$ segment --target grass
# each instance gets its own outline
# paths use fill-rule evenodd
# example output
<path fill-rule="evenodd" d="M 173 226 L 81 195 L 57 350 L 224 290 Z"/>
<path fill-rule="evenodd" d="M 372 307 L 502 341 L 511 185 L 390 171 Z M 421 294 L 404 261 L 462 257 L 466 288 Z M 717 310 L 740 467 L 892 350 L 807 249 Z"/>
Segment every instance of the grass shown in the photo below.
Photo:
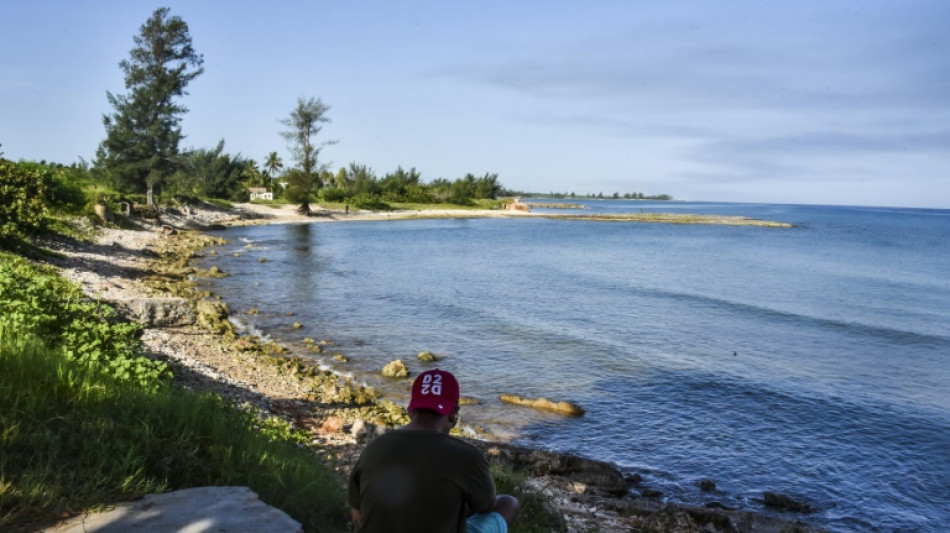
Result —
<path fill-rule="evenodd" d="M 526 492 L 521 488 L 525 480 L 524 475 L 507 467 L 492 464 L 491 471 L 495 484 L 497 494 L 511 494 L 519 500 L 519 514 L 509 531 L 513 533 L 550 533 L 566 531 L 566 525 L 561 517 L 556 513 L 550 510 L 541 496 L 537 494 Z"/>
<path fill-rule="evenodd" d="M 44 347 L 38 339 L 0 329 L 0 530 L 27 530 L 70 513 L 96 508 L 149 493 L 199 486 L 243 485 L 257 492 L 262 501 L 286 511 L 311 531 L 343 531 L 346 523 L 343 489 L 339 478 L 307 449 L 299 447 L 288 428 L 260 423 L 252 414 L 227 406 L 217 396 L 168 387 L 148 391 L 118 382 L 91 367 L 81 366 L 65 359 L 58 351 Z"/>

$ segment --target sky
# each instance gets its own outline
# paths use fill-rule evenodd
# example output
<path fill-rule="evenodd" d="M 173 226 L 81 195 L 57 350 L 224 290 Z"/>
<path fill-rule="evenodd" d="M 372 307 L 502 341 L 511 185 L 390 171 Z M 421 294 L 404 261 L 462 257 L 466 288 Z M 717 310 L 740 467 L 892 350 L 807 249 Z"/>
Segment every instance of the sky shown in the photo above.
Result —
<path fill-rule="evenodd" d="M 205 72 L 186 88 L 183 148 L 211 148 L 224 138 L 225 151 L 262 161 L 273 150 L 292 163 L 279 120 L 288 116 L 300 98 L 318 98 L 331 107 L 319 140 L 337 140 L 320 154 L 333 170 L 356 161 L 380 174 L 415 167 L 426 182 L 494 172 L 509 189 L 538 192 L 670 194 L 678 200 L 950 208 L 950 1 L 925 0 L 795 1 L 484 1 L 478 2 L 176 1 L 4 0 L 0 38 L 0 148 L 6 158 L 69 163 L 92 160 L 105 132 L 101 117 L 111 111 L 105 92 L 125 93 L 119 62 L 127 58 L 138 30 L 157 7 L 168 7 L 188 24 L 195 48 L 204 58 Z"/>

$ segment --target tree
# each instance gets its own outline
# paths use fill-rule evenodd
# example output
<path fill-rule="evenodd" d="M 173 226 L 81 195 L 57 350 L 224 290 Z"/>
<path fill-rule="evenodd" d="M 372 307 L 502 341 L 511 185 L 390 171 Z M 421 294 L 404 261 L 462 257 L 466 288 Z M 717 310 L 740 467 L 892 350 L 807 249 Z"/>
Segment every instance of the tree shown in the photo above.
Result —
<path fill-rule="evenodd" d="M 252 161 L 243 159 L 240 154 L 232 156 L 224 151 L 225 142 L 223 138 L 214 149 L 201 149 L 184 151 L 179 158 L 181 168 L 167 181 L 168 188 L 172 193 L 177 194 L 244 201 L 248 200 L 248 193 L 246 189 L 247 170 Z"/>
<path fill-rule="evenodd" d="M 274 151 L 269 153 L 264 163 L 264 167 L 266 176 L 271 179 L 275 178 L 280 170 L 284 166 L 282 160 L 276 151 Z"/>
<path fill-rule="evenodd" d="M 124 95 L 107 94 L 108 101 L 114 109 L 111 115 L 104 115 L 103 120 L 107 137 L 98 147 L 96 165 L 109 176 L 117 188 L 131 192 L 151 191 L 174 173 L 179 163 L 179 143 L 182 137 L 180 121 L 187 109 L 175 101 L 186 93 L 185 87 L 203 72 L 203 58 L 193 47 L 187 24 L 178 16 L 170 16 L 168 8 L 160 8 L 141 26 L 128 59 L 119 62 L 125 77 L 125 86 L 129 93 Z"/>
<path fill-rule="evenodd" d="M 288 174 L 288 182 L 287 197 L 293 202 L 301 204 L 298 210 L 305 215 L 310 213 L 309 201 L 315 185 L 319 186 L 320 174 L 326 165 L 320 165 L 318 158 L 320 151 L 326 146 L 335 143 L 329 140 L 319 144 L 313 144 L 313 138 L 317 136 L 323 128 L 322 124 L 331 121 L 326 115 L 330 108 L 319 99 L 309 98 L 310 99 L 299 98 L 297 106 L 286 119 L 280 121 L 290 129 L 280 133 L 288 141 L 292 156 L 299 166 Z"/>

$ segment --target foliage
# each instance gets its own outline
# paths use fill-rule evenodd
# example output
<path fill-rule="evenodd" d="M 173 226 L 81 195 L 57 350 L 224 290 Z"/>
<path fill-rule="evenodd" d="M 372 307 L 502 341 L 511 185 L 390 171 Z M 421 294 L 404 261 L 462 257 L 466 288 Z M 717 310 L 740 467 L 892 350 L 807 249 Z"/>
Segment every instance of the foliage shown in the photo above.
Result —
<path fill-rule="evenodd" d="M 48 349 L 36 338 L 0 325 L 0 530 L 29 530 L 67 513 L 98 507 L 145 494 L 192 487 L 238 485 L 251 487 L 263 501 L 286 511 L 311 531 L 344 531 L 346 518 L 342 486 L 334 473 L 320 463 L 308 448 L 301 448 L 299 432 L 294 432 L 287 423 L 277 420 L 261 421 L 252 411 L 230 408 L 218 396 L 169 387 L 147 390 L 127 385 L 93 367 L 66 360 L 58 350 Z"/>
<path fill-rule="evenodd" d="M 48 174 L 38 169 L 0 159 L 0 245 L 25 238 L 43 229 L 48 221 L 48 209 L 44 201 L 50 182 Z"/>
<path fill-rule="evenodd" d="M 491 470 L 497 493 L 502 494 L 511 494 L 519 500 L 519 512 L 510 530 L 511 533 L 541 533 L 562 532 L 566 531 L 566 526 L 563 520 L 559 515 L 548 508 L 543 497 L 533 492 L 529 492 L 522 489 L 525 479 L 524 475 L 507 467 L 492 465 Z"/>
<path fill-rule="evenodd" d="M 252 160 L 242 158 L 240 154 L 232 155 L 224 152 L 225 141 L 221 139 L 214 149 L 191 149 L 181 155 L 179 169 L 168 181 L 167 192 L 174 196 L 200 197 L 226 199 L 233 201 L 245 201 L 249 198 L 246 185 L 248 167 L 254 164 Z"/>
<path fill-rule="evenodd" d="M 51 348 L 60 349 L 66 357 L 84 365 L 101 367 L 116 378 L 146 387 L 154 387 L 170 375 L 165 363 L 144 358 L 139 338 L 141 327 L 137 324 L 118 321 L 114 310 L 106 305 L 84 300 L 78 288 L 48 269 L 35 267 L 15 256 L 5 256 L 0 264 L 0 326 L 44 339 Z"/>
<path fill-rule="evenodd" d="M 320 173 L 323 169 L 320 164 L 318 158 L 322 148 L 335 142 L 329 140 L 319 144 L 313 144 L 313 138 L 317 136 L 323 128 L 322 124 L 331 121 L 326 115 L 330 108 L 319 99 L 309 98 L 310 99 L 299 98 L 297 106 L 291 113 L 289 117 L 280 121 L 289 129 L 280 133 L 288 142 L 292 154 L 299 166 L 287 175 L 288 181 L 287 196 L 290 201 L 301 204 L 299 210 L 303 213 L 310 213 L 309 204 L 314 187 L 319 188 Z"/>
<path fill-rule="evenodd" d="M 141 27 L 128 58 L 119 63 L 125 77 L 125 88 L 131 92 L 125 95 L 106 94 L 114 112 L 102 118 L 107 136 L 98 148 L 96 165 L 99 171 L 110 177 L 117 188 L 127 192 L 140 192 L 164 182 L 178 168 L 179 142 L 182 136 L 180 125 L 181 117 L 188 110 L 174 100 L 184 95 L 186 86 L 203 72 L 203 57 L 194 50 L 187 24 L 178 16 L 170 16 L 168 8 L 159 8 Z"/>
<path fill-rule="evenodd" d="M 351 163 L 348 167 L 341 167 L 336 174 L 330 174 L 328 181 L 332 184 L 329 191 L 321 191 L 321 198 L 327 201 L 344 202 L 366 209 L 375 209 L 390 208 L 383 204 L 397 203 L 426 204 L 448 203 L 460 206 L 470 206 L 483 199 L 496 199 L 503 189 L 498 180 L 498 175 L 489 173 L 477 178 L 470 173 L 454 181 L 439 178 L 427 184 L 422 181 L 420 173 L 414 168 L 407 170 L 400 167 L 379 179 L 368 166 Z"/>

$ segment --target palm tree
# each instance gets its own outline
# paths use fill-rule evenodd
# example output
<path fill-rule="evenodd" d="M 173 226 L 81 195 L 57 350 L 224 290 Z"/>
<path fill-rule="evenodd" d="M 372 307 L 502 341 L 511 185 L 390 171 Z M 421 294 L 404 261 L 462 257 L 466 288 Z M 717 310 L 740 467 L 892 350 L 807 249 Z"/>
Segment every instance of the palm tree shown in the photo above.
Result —
<path fill-rule="evenodd" d="M 275 151 L 268 154 L 264 164 L 265 172 L 271 178 L 275 178 L 279 170 L 283 167 L 283 163 L 277 152 Z"/>

